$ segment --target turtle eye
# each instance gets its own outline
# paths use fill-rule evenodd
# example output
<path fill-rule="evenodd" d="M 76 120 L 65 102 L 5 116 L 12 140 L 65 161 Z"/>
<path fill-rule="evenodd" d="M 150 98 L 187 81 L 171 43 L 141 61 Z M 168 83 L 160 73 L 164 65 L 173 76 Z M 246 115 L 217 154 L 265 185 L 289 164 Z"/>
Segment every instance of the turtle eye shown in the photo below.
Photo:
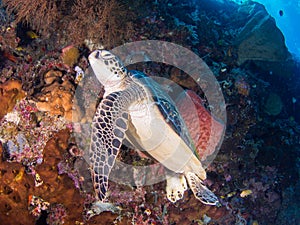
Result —
<path fill-rule="evenodd" d="M 100 55 L 100 51 L 97 51 L 95 55 L 95 58 L 99 59 L 101 54 Z"/>

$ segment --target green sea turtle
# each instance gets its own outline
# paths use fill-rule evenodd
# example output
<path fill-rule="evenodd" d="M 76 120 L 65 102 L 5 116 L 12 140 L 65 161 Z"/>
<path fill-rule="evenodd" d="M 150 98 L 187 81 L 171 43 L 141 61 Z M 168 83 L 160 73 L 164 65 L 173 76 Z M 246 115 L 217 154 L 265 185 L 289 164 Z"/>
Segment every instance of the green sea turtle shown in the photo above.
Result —
<path fill-rule="evenodd" d="M 98 200 L 98 205 L 100 212 L 113 209 L 111 205 L 107 203 L 106 194 L 108 187 L 108 183 L 109 175 L 114 164 L 122 143 L 126 140 L 138 149 L 144 151 L 163 165 L 167 171 L 167 197 L 171 202 L 175 202 L 183 197 L 184 192 L 187 188 L 187 181 L 196 198 L 205 204 L 212 205 L 219 205 L 218 198 L 201 182 L 206 179 L 206 173 L 195 153 L 193 146 L 183 120 L 178 112 L 176 107 L 158 83 L 139 71 L 128 71 L 117 57 L 110 52 L 105 50 L 96 50 L 89 55 L 89 62 L 97 78 L 104 86 L 105 92 L 104 96 L 97 109 L 92 124 L 92 132 L 90 149 L 89 153 L 94 187 Z"/>

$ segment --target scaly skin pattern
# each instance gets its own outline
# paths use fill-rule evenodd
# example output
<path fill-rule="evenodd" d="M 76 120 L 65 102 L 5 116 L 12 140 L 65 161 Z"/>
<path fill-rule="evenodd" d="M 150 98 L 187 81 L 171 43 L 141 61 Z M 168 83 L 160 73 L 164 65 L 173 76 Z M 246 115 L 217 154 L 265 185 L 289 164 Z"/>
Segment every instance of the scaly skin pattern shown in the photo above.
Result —
<path fill-rule="evenodd" d="M 98 107 L 92 123 L 92 140 L 89 154 L 91 165 L 94 188 L 100 201 L 105 201 L 108 187 L 108 177 L 114 164 L 122 143 L 125 137 L 125 132 L 128 127 L 128 107 L 135 101 L 139 98 L 139 94 L 134 94 L 137 88 L 136 84 L 123 91 L 115 92 L 108 95 L 102 100 Z"/>
<path fill-rule="evenodd" d="M 101 102 L 94 117 L 92 124 L 92 140 L 89 154 L 92 170 L 92 175 L 94 188 L 100 201 L 104 201 L 106 197 L 106 192 L 108 188 L 108 176 L 113 166 L 118 153 L 125 135 L 125 131 L 127 130 L 128 113 L 124 112 L 123 114 L 124 109 L 128 107 L 128 102 L 124 101 L 118 101 L 120 98 L 121 92 L 117 92 L 109 95 Z"/>

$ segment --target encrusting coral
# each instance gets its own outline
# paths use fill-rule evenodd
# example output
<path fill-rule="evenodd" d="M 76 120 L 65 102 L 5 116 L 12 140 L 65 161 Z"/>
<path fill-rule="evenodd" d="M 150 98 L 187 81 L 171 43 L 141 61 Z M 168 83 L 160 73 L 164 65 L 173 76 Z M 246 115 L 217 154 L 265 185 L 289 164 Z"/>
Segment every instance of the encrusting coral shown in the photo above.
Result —
<path fill-rule="evenodd" d="M 74 98 L 75 87 L 70 80 L 63 76 L 62 72 L 58 70 L 50 70 L 44 74 L 43 78 L 43 82 L 45 85 L 40 92 L 35 95 L 36 102 L 36 106 L 39 111 L 46 112 L 50 113 L 51 115 L 62 116 L 69 121 L 78 121 L 81 116 L 81 111 L 77 106 L 77 102 Z"/>
<path fill-rule="evenodd" d="M 250 90 L 250 85 L 246 82 L 244 78 L 239 78 L 235 81 L 234 85 L 240 95 L 245 96 L 249 96 Z"/>
<path fill-rule="evenodd" d="M 62 77 L 62 73 L 60 71 L 56 70 L 50 70 L 46 73 L 45 73 L 43 77 L 44 81 L 45 84 L 48 85 L 52 84 L 56 79 L 57 81 L 57 79 Z"/>
<path fill-rule="evenodd" d="M 38 98 L 39 101 L 36 104 L 37 108 L 41 111 L 46 111 L 53 115 L 59 115 L 64 116 L 67 120 L 72 121 L 72 113 L 73 97 L 72 93 L 74 92 L 74 86 L 67 80 L 65 80 L 61 85 L 59 82 L 55 82 L 48 86 L 42 89 L 42 93 Z"/>
<path fill-rule="evenodd" d="M 21 82 L 17 80 L 11 79 L 2 84 L 0 84 L 0 100 L 1 104 L 0 115 L 0 119 L 9 112 L 12 111 L 17 101 L 25 97 L 26 93 L 22 90 L 22 86 Z"/>

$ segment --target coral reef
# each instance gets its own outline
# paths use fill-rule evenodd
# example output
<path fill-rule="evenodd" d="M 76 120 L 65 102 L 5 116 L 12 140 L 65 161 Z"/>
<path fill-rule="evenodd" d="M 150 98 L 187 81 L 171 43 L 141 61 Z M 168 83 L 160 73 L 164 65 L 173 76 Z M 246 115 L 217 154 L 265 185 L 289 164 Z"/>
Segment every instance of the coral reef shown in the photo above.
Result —
<path fill-rule="evenodd" d="M 5 0 L 1 2 L 3 2 L 4 6 L 7 6 L 7 9 L 9 13 L 11 13 L 15 12 L 16 14 L 16 22 L 20 22 L 29 23 L 31 24 L 33 29 L 39 30 L 44 29 L 48 29 L 52 26 L 54 26 L 56 21 L 57 21 L 59 15 L 58 11 L 58 7 L 56 2 L 46 1 L 42 0 L 32 1 L 24 1 L 23 3 L 9 0 Z M 36 19 L 38 18 L 44 18 L 42 19 Z"/>
<path fill-rule="evenodd" d="M 258 3 L 248 2 L 241 6 L 225 1 L 198 0 L 150 1 L 112 1 L 104 0 L 90 1 L 84 0 L 68 1 L 30 0 L 22 1 L 2 0 L 9 15 L 1 7 L 0 16 L 0 152 L 0 224 L 19 224 L 22 217 L 24 225 L 41 224 L 232 224 L 299 224 L 299 139 L 300 133 L 299 118 L 299 63 L 285 61 L 287 54 L 280 33 Z M 111 47 L 128 40 L 135 41 L 148 39 L 170 41 L 187 47 L 204 59 L 216 77 L 224 94 L 227 106 L 227 123 L 224 141 L 216 158 L 207 168 L 208 179 L 203 182 L 220 197 L 221 208 L 201 205 L 188 190 L 182 200 L 173 205 L 167 201 L 164 182 L 138 188 L 110 182 L 108 199 L 121 209 L 120 214 L 105 213 L 88 219 L 87 213 L 95 200 L 88 162 L 85 161 L 84 145 L 88 144 L 88 128 L 80 125 L 91 121 L 97 104 L 103 95 L 101 86 L 88 70 L 87 54 L 91 51 L 85 45 L 92 48 L 98 46 Z M 143 71 L 150 75 L 171 79 L 191 93 L 201 117 L 200 127 L 193 128 L 191 133 L 211 135 L 206 130 L 209 124 L 217 124 L 217 134 L 224 125 L 211 116 L 205 94 L 187 74 L 177 68 L 161 63 L 148 62 L 133 65 L 129 68 Z M 132 149 L 124 148 L 118 159 L 124 162 L 138 166 L 153 163 L 152 159 L 143 159 Z M 208 143 L 206 138 L 200 145 L 200 157 Z M 192 115 L 188 115 L 187 122 L 194 126 Z M 268 29 L 273 29 L 274 36 L 266 35 Z M 75 132 L 82 134 L 80 138 L 73 137 Z M 265 18 L 264 22 L 256 26 L 261 18 Z M 135 174 L 134 178 L 139 179 L 141 174 Z M 213 151 L 213 144 L 210 149 L 206 155 Z M 254 48 L 245 48 L 250 43 Z M 138 179 L 136 185 L 143 183 Z"/>
<path fill-rule="evenodd" d="M 60 225 L 65 224 L 65 218 L 67 215 L 67 213 L 65 207 L 61 204 L 52 204 L 49 209 L 49 213 L 47 217 L 47 224 L 52 225 Z"/>
<path fill-rule="evenodd" d="M 65 117 L 68 121 L 72 121 L 73 117 L 72 110 L 73 105 L 74 85 L 68 80 L 64 80 L 61 84 L 58 80 L 54 81 L 57 77 L 58 78 L 62 76 L 61 72 L 55 71 L 50 71 L 45 74 L 45 83 L 51 83 L 47 86 L 43 87 L 40 93 L 36 96 L 38 101 L 36 105 L 39 111 L 48 112 L 52 115 L 60 115 Z"/>
<path fill-rule="evenodd" d="M 42 214 L 42 211 L 45 211 L 49 209 L 50 203 L 37 196 L 30 195 L 28 199 L 28 207 L 30 214 L 31 214 L 35 217 L 39 218 Z"/>
<path fill-rule="evenodd" d="M 26 100 L 22 100 L 15 106 L 13 111 L 5 116 L 1 121 L 0 139 L 3 144 L 4 152 L 4 159 L 13 162 L 22 163 L 26 168 L 28 173 L 32 173 L 32 175 L 36 176 L 34 167 L 42 163 L 43 161 L 43 150 L 48 140 L 52 134 L 66 127 L 66 122 L 60 118 L 56 118 L 49 116 L 44 116 L 35 108 L 34 104 Z"/>
<path fill-rule="evenodd" d="M 67 175 L 59 175 L 56 166 L 62 158 L 62 156 L 67 150 L 70 131 L 66 129 L 60 131 L 50 139 L 44 149 L 44 159 L 42 164 L 36 167 L 36 171 L 44 181 L 40 187 L 36 188 L 32 176 L 25 173 L 22 165 L 18 163 L 14 163 L 3 161 L 0 164 L 1 178 L 0 189 L 1 196 L 0 203 L 0 218 L 2 223 L 9 224 L 17 224 L 22 217 L 23 224 L 27 225 L 37 224 L 41 223 L 45 225 L 48 218 L 49 223 L 58 217 L 65 220 L 65 224 L 83 223 L 82 211 L 86 200 L 85 193 L 80 194 L 80 191 L 74 187 L 74 183 Z M 100 224 L 103 219 L 99 218 L 93 218 L 90 223 L 84 224 Z M 112 215 L 107 215 L 107 221 L 113 221 L 116 216 Z M 3 154 L 3 149 L 0 144 L 0 153 Z"/>
<path fill-rule="evenodd" d="M 261 5 L 252 5 L 253 8 L 250 12 L 249 18 L 247 22 L 242 29 L 237 38 L 238 46 L 238 58 L 237 62 L 240 64 L 244 63 L 247 60 L 270 61 L 276 61 L 280 62 L 285 60 L 288 58 L 289 54 L 286 46 L 285 46 L 283 34 L 281 32 L 276 26 L 275 20 L 271 17 L 267 13 L 265 8 Z M 246 8 L 250 6 L 246 5 L 241 7 L 241 10 L 247 12 L 247 11 L 242 8 L 245 7 Z"/>
<path fill-rule="evenodd" d="M 236 80 L 234 84 L 234 85 L 240 95 L 241 94 L 243 96 L 248 96 L 250 92 L 250 85 L 246 82 L 244 78 L 240 78 Z"/>
<path fill-rule="evenodd" d="M 25 97 L 26 93 L 22 90 L 22 86 L 21 82 L 17 80 L 11 79 L 11 80 L 4 82 L 6 83 L 0 84 L 0 100 L 1 104 L 0 113 L 0 120 L 8 113 L 12 111 L 17 101 L 22 99 Z"/>
<path fill-rule="evenodd" d="M 22 2 L 11 0 L 3 0 L 2 4 L 7 7 L 8 13 L 16 15 L 16 22 L 30 25 L 32 29 L 36 30 L 45 37 L 51 37 L 59 42 L 64 42 L 67 44 L 82 44 L 86 40 L 91 40 L 95 43 L 100 42 L 103 46 L 109 47 L 121 43 L 130 36 L 132 23 L 128 20 L 133 18 L 133 14 L 130 16 L 128 9 L 123 6 L 120 1 L 114 0 L 98 0 L 94 1 L 82 0 L 71 1 L 31 0 L 27 0 Z"/>

